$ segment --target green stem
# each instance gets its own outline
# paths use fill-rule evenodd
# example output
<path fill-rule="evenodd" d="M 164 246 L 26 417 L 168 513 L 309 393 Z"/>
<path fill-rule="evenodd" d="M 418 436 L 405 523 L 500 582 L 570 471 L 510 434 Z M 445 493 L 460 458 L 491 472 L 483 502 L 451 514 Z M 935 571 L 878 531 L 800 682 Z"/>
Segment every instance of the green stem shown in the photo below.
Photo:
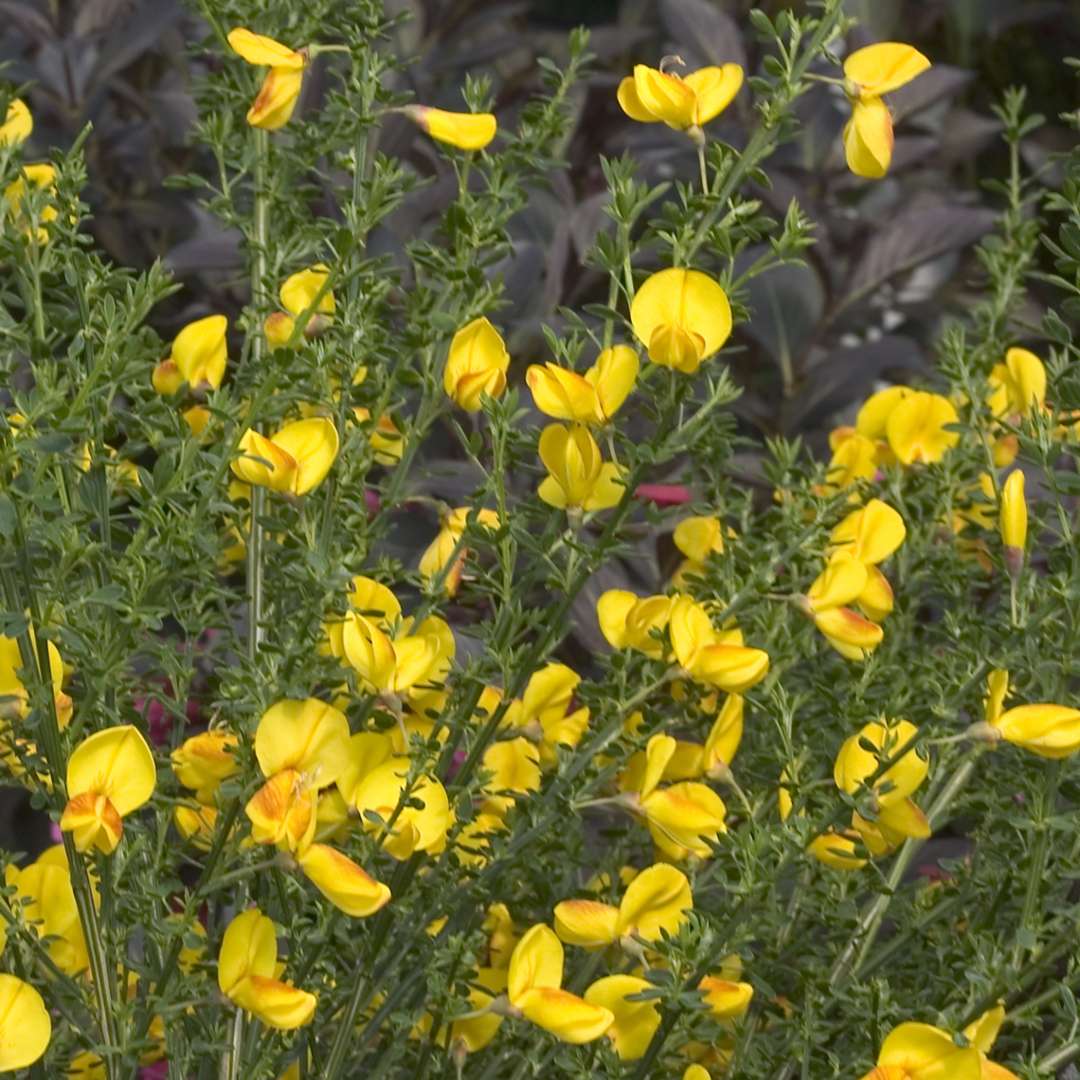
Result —
<path fill-rule="evenodd" d="M 886 882 L 886 891 L 876 897 L 864 913 L 848 943 L 830 971 L 829 987 L 840 985 L 848 976 L 855 977 L 872 948 L 878 928 L 899 886 L 905 872 L 917 852 L 922 848 L 924 841 L 908 839 L 896 857 Z M 966 759 L 951 777 L 928 812 L 928 819 L 932 830 L 936 826 L 954 799 L 962 789 L 972 774 L 979 750 Z"/>
<path fill-rule="evenodd" d="M 253 127 L 254 167 L 254 201 L 252 247 L 252 313 L 250 363 L 258 377 L 262 374 L 265 341 L 261 323 L 265 302 L 265 281 L 267 274 L 267 258 L 269 207 L 268 174 L 269 142 L 266 130 Z M 264 509 L 265 490 L 257 485 L 252 487 L 249 534 L 247 544 L 248 623 L 248 657 L 253 667 L 257 661 L 259 649 L 264 636 L 263 544 L 264 538 L 260 518 Z"/>
<path fill-rule="evenodd" d="M 240 1063 L 244 1029 L 244 1013 L 238 1006 L 234 1016 L 229 1046 L 222 1060 L 220 1074 L 221 1080 L 241 1080 Z"/>
<path fill-rule="evenodd" d="M 1049 847 L 1049 829 L 1046 820 L 1053 814 L 1061 773 L 1061 761 L 1054 761 L 1051 765 L 1040 795 L 1036 825 L 1037 829 L 1031 858 L 1017 939 L 1014 943 L 1011 958 L 1013 968 L 1019 967 L 1024 955 L 1031 947 L 1025 945 L 1021 937 L 1025 931 L 1034 930 Z"/>

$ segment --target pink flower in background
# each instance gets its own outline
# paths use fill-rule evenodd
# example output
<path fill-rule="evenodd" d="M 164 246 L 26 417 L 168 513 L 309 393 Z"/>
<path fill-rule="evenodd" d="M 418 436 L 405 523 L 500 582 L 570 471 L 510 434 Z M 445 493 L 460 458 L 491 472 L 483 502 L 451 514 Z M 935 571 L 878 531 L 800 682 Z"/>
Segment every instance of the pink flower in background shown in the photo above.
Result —
<path fill-rule="evenodd" d="M 682 505 L 691 501 L 693 497 L 689 488 L 685 485 L 673 484 L 648 484 L 640 484 L 635 491 L 636 498 L 651 501 L 660 506 Z"/>

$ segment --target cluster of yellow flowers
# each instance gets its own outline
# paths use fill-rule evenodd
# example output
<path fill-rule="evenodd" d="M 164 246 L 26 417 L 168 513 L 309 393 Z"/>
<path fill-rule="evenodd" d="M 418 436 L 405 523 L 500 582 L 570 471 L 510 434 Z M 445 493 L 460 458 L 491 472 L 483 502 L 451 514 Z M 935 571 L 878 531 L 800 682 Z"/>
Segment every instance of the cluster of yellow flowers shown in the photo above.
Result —
<path fill-rule="evenodd" d="M 461 865 L 474 869 L 490 860 L 493 839 L 587 733 L 591 710 L 575 701 L 582 677 L 562 662 L 534 670 L 515 700 L 493 685 L 482 692 L 469 722 L 499 721 L 480 762 L 484 779 L 471 808 L 455 802 L 416 744 L 444 738 L 457 649 L 452 627 L 425 604 L 411 616 L 388 585 L 361 574 L 323 623 L 319 653 L 339 673 L 305 698 L 281 698 L 262 712 L 250 743 L 262 782 L 244 804 L 243 846 L 271 848 L 275 865 L 295 873 L 350 918 L 368 918 L 392 901 L 391 891 L 346 853 L 365 846 L 399 861 L 451 851 Z M 743 736 L 745 695 L 769 675 L 770 653 L 752 646 L 715 598 L 701 599 L 696 586 L 735 538 L 717 515 L 682 519 L 673 536 L 684 559 L 666 592 L 645 596 L 609 589 L 596 602 L 598 626 L 610 647 L 644 656 L 675 703 L 691 703 L 711 724 L 701 743 L 657 731 L 644 739 L 642 713 L 625 716 L 623 735 L 635 746 L 601 803 L 622 808 L 647 829 L 659 861 L 643 870 L 623 868 L 617 905 L 612 881 L 600 880 L 519 934 L 505 904 L 488 908 L 486 962 L 472 965 L 469 1015 L 442 1021 L 435 1040 L 472 1053 L 491 1042 L 506 1017 L 527 1021 L 569 1044 L 608 1038 L 624 1062 L 643 1057 L 662 1020 L 648 975 L 665 966 L 656 946 L 687 926 L 695 901 L 684 870 L 712 857 L 728 825 L 728 810 L 712 782 L 738 789 L 730 768 Z M 538 411 L 553 420 L 538 435 L 539 499 L 571 519 L 613 508 L 629 497 L 626 472 L 596 441 L 640 384 L 642 348 L 652 364 L 690 376 L 723 348 L 732 331 L 732 308 L 723 284 L 701 270 L 672 265 L 649 275 L 629 300 L 633 341 L 606 345 L 583 373 L 551 362 L 529 366 L 524 377 Z M 804 593 L 788 597 L 847 661 L 863 661 L 881 644 L 895 594 L 881 567 L 904 543 L 908 529 L 896 508 L 864 493 L 883 468 L 934 466 L 959 442 L 959 411 L 972 403 L 895 385 L 869 397 L 850 428 L 836 429 L 823 494 L 848 493 L 851 509 L 831 530 L 822 570 Z M 933 823 L 913 798 L 931 771 L 916 724 L 882 716 L 846 738 L 832 763 L 835 788 L 858 804 L 847 826 L 814 836 L 808 853 L 829 868 L 855 872 L 909 840 L 930 837 Z M 141 731 L 126 723 L 90 733 L 68 755 L 60 826 L 77 852 L 112 855 L 124 839 L 124 821 L 154 798 L 159 767 Z M 252 486 L 298 501 L 323 484 L 338 459 L 342 433 L 319 406 L 305 406 L 269 435 L 249 416 L 231 459 L 234 496 L 250 500 Z M 312 1021 L 318 997 L 284 979 L 274 922 L 254 906 L 236 913 L 222 935 L 217 960 L 218 987 L 229 1001 L 273 1029 L 292 1030 Z M 892 120 L 882 97 L 927 70 L 928 59 L 908 45 L 884 43 L 855 51 L 844 63 L 843 89 L 853 108 L 843 138 L 848 165 L 859 177 L 885 176 L 892 153 Z M 18 926 L 42 940 L 51 963 L 63 974 L 82 977 L 90 963 L 65 848 L 59 844 L 22 869 L 6 870 Z M 743 70 L 732 63 L 679 76 L 640 64 L 618 85 L 618 104 L 634 121 L 665 124 L 704 146 L 704 127 L 730 105 L 743 84 Z M 999 1005 L 965 1029 L 963 1040 L 928 1024 L 904 1023 L 890 1033 L 867 1080 L 1014 1076 L 986 1058 L 1005 1015 Z M 207 851 L 220 824 L 223 786 L 243 774 L 247 739 L 216 724 L 178 745 L 169 759 L 174 778 L 190 796 L 173 802 L 173 821 L 186 842 Z M 207 433 L 228 367 L 228 319 L 213 313 L 183 327 L 150 378 L 159 395 L 184 403 L 182 415 L 196 438 Z M 1080 710 L 1048 702 L 1004 708 L 1010 676 L 998 669 L 989 678 L 984 717 L 964 735 L 993 745 L 1005 740 L 1051 760 L 1080 751 Z M 506 391 L 512 358 L 498 329 L 480 314 L 452 334 L 443 371 L 443 390 L 454 405 L 473 414 Z M 1046 371 L 1034 353 L 1013 348 L 989 375 L 985 401 L 995 439 L 987 448 L 995 468 L 1010 467 L 1019 450 L 1014 428 L 1046 409 Z M 239 27 L 227 39 L 240 58 L 269 70 L 246 116 L 250 126 L 274 132 L 293 117 L 311 57 L 336 46 L 292 48 Z M 337 316 L 332 267 L 318 262 L 287 277 L 260 332 L 271 350 L 295 349 L 327 332 Z M 492 508 L 445 507 L 437 533 L 419 561 L 419 576 L 452 598 L 464 579 L 470 538 L 507 526 Z M 42 1057 L 52 1033 L 49 1013 L 35 988 L 0 974 L 0 1072 L 25 1067 Z M 1028 528 L 1023 473 L 1016 469 L 1001 485 L 989 472 L 978 488 L 995 506 L 1005 561 L 1014 579 L 1022 573 Z M 468 152 L 481 151 L 496 135 L 495 117 L 412 105 L 397 109 L 436 140 Z M 724 1026 L 746 1013 L 754 993 L 735 955 L 720 958 L 697 985 L 700 1009 Z M 3 194 L 11 214 L 34 241 L 44 244 L 59 211 L 47 205 L 32 224 L 24 211 L 28 186 L 53 188 L 53 166 L 31 164 Z M 0 636 L 0 719 L 6 733 L 29 711 L 19 642 Z M 564 987 L 565 946 L 593 951 L 608 970 L 577 995 Z M 367 438 L 375 461 L 390 467 L 403 456 L 403 436 L 392 416 L 382 415 Z M 708 1080 L 707 1066 L 725 1068 L 729 1047 L 722 1037 L 714 1045 L 686 1044 L 684 1080 Z M 59 729 L 73 716 L 62 658 L 50 640 L 44 656 Z M 392 718 L 389 729 L 352 731 L 345 710 L 357 694 Z M 0 146 L 18 145 L 33 128 L 28 108 L 16 99 L 0 129 Z M 799 819 L 797 777 L 783 773 L 778 788 L 780 818 Z M 5 758 L 14 773 L 36 748 L 15 732 Z M 955 530 L 988 523 L 977 503 L 957 514 Z M 426 1013 L 412 1034 L 428 1035 L 438 1021 Z M 370 424 L 368 410 L 351 406 L 343 416 Z"/>

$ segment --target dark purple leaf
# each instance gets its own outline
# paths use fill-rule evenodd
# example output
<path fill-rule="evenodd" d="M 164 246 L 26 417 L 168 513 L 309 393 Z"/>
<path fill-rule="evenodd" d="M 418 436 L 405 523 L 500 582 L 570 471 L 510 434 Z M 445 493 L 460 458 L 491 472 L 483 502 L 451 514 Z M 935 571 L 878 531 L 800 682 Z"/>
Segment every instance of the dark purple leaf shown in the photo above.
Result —
<path fill-rule="evenodd" d="M 677 48 L 698 57 L 708 65 L 738 64 L 745 69 L 747 62 L 741 33 L 735 21 L 707 0 L 661 0 L 660 7 L 661 17 Z M 685 58 L 690 63 L 691 56 Z"/>
<path fill-rule="evenodd" d="M 943 253 L 965 247 L 975 242 L 992 229 L 997 217 L 992 210 L 952 205 L 911 207 L 899 213 L 888 223 L 873 232 L 860 258 L 850 273 L 844 295 L 836 310 L 841 310 L 874 291 L 891 278 Z"/>

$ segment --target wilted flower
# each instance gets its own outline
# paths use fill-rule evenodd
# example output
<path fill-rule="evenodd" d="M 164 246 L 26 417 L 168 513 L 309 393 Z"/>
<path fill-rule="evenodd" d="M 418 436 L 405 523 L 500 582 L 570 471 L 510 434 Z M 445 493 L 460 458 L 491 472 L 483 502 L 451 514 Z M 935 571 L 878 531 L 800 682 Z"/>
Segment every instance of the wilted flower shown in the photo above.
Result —
<path fill-rule="evenodd" d="M 653 274 L 638 289 L 631 304 L 630 317 L 635 334 L 647 347 L 651 362 L 690 374 L 697 371 L 702 361 L 709 358 L 721 348 L 731 333 L 732 315 L 727 295 L 717 282 L 701 271 L 681 268 L 669 268 Z"/>
<path fill-rule="evenodd" d="M 284 126 L 291 117 L 301 90 L 304 70 L 308 61 L 307 50 L 295 51 L 266 36 L 256 34 L 244 28 L 234 28 L 228 35 L 229 45 L 249 64 L 270 68 L 260 89 L 247 114 L 247 123 L 253 127 L 276 130 Z"/>
<path fill-rule="evenodd" d="M 488 113 L 462 113 L 443 110 L 422 105 L 408 105 L 399 110 L 437 141 L 468 151 L 480 150 L 487 146 L 496 135 L 497 125 L 495 115 Z"/>
<path fill-rule="evenodd" d="M 844 61 L 845 88 L 852 105 L 852 116 L 845 127 L 843 136 L 847 164 L 853 173 L 864 178 L 879 179 L 885 175 L 890 165 L 894 143 L 892 118 L 881 96 L 906 84 L 930 67 L 930 61 L 913 47 L 901 43 L 883 42 L 856 50 Z"/>

